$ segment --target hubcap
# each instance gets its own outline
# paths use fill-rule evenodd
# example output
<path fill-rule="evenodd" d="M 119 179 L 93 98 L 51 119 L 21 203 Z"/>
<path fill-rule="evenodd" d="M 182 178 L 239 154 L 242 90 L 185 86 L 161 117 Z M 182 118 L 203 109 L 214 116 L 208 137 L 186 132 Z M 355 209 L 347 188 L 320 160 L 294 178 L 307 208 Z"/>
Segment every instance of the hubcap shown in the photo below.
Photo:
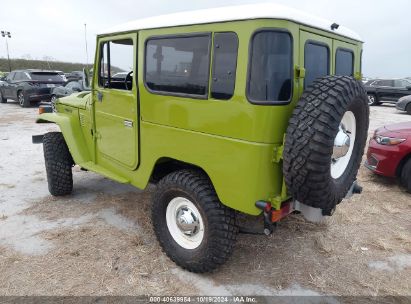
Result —
<path fill-rule="evenodd" d="M 337 179 L 343 175 L 350 161 L 352 154 L 355 142 L 356 132 L 356 120 L 354 115 L 352 111 L 347 111 L 344 115 L 341 121 L 338 132 L 335 138 L 334 143 L 333 152 L 331 162 L 331 174 L 332 178 Z"/>
<path fill-rule="evenodd" d="M 173 198 L 168 205 L 166 211 L 166 221 L 169 232 L 175 241 L 182 247 L 186 249 L 195 249 L 201 244 L 204 237 L 204 223 L 200 213 L 196 206 L 188 199 L 181 197 Z"/>
<path fill-rule="evenodd" d="M 182 206 L 177 210 L 176 215 L 176 219 L 177 225 L 181 232 L 188 236 L 193 236 L 197 233 L 198 233 L 200 225 L 199 221 L 194 211 L 192 211 L 189 207 L 185 206 Z"/>

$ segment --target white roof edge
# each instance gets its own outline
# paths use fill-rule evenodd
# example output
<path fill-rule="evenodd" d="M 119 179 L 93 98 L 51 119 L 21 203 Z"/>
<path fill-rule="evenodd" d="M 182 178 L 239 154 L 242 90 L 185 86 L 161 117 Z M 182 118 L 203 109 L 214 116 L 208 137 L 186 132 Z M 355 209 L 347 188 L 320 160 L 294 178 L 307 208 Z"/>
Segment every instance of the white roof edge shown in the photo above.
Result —
<path fill-rule="evenodd" d="M 313 27 L 347 37 L 358 41 L 362 41 L 361 36 L 346 27 L 340 26 L 335 30 L 331 30 L 331 26 L 334 22 L 308 14 L 304 12 L 278 4 L 270 3 L 260 3 L 256 4 L 251 4 L 230 6 L 181 12 L 139 19 L 120 25 L 113 27 L 98 34 L 101 35 L 132 31 L 136 30 L 162 28 L 168 27 L 211 23 L 255 19 L 278 19 L 287 20 Z"/>

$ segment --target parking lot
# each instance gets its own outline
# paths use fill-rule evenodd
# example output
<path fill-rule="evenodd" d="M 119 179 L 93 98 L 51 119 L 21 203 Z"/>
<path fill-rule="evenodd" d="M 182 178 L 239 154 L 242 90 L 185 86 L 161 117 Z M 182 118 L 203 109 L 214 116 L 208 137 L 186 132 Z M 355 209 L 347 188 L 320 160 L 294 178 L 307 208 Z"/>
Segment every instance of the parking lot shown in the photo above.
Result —
<path fill-rule="evenodd" d="M 55 198 L 48 194 L 42 147 L 31 143 L 31 136 L 57 129 L 53 124 L 34 124 L 37 108 L 20 108 L 14 101 L 0 106 L 0 295 L 139 295 L 143 294 L 164 295 L 229 295 L 234 294 L 257 295 L 410 295 L 411 284 L 411 196 L 396 181 L 376 176 L 361 166 L 359 180 L 364 189 L 363 194 L 342 203 L 337 209 L 335 215 L 322 224 L 307 223 L 300 215 L 293 215 L 282 221 L 272 236 L 240 235 L 233 255 L 227 264 L 212 274 L 198 275 L 181 270 L 162 253 L 152 230 L 150 220 L 150 188 L 143 191 L 111 181 L 93 173 L 74 168 L 74 191 L 71 197 Z M 370 134 L 378 127 L 387 124 L 411 120 L 411 116 L 399 112 L 392 106 L 371 107 Z"/>

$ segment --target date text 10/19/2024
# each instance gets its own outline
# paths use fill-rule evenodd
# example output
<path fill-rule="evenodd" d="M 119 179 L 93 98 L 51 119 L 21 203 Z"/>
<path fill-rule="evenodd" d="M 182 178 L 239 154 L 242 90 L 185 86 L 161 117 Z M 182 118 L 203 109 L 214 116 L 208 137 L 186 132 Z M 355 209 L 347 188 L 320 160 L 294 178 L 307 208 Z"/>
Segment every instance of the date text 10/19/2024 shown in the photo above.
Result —
<path fill-rule="evenodd" d="M 229 297 L 225 296 L 180 296 L 182 297 L 176 296 L 166 296 L 158 297 L 152 296 L 148 298 L 150 303 L 259 303 L 255 297 L 241 296 L 233 296 Z"/>

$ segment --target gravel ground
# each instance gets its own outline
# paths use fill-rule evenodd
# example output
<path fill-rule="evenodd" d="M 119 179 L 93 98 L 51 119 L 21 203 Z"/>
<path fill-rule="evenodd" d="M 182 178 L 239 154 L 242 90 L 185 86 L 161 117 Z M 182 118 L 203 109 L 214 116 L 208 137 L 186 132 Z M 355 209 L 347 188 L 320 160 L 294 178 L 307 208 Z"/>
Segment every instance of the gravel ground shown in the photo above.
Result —
<path fill-rule="evenodd" d="M 0 295 L 209 295 L 398 295 L 411 295 L 411 196 L 400 188 L 397 181 L 375 176 L 362 166 L 358 178 L 364 189 L 363 194 L 341 204 L 334 215 L 321 224 L 311 224 L 298 215 L 292 215 L 282 221 L 272 237 L 240 235 L 233 255 L 228 263 L 212 274 L 196 275 L 179 269 L 161 252 L 152 230 L 149 218 L 151 187 L 144 191 L 110 181 L 98 175 L 74 168 L 74 194 L 64 198 L 53 198 L 48 194 L 42 149 L 42 145 L 31 145 L 31 135 L 56 130 L 56 126 L 48 124 L 35 125 L 36 108 L 22 109 L 15 103 L 0 104 Z M 372 107 L 370 133 L 381 125 L 403 121 L 411 121 L 411 116 L 397 112 L 393 106 Z"/>

